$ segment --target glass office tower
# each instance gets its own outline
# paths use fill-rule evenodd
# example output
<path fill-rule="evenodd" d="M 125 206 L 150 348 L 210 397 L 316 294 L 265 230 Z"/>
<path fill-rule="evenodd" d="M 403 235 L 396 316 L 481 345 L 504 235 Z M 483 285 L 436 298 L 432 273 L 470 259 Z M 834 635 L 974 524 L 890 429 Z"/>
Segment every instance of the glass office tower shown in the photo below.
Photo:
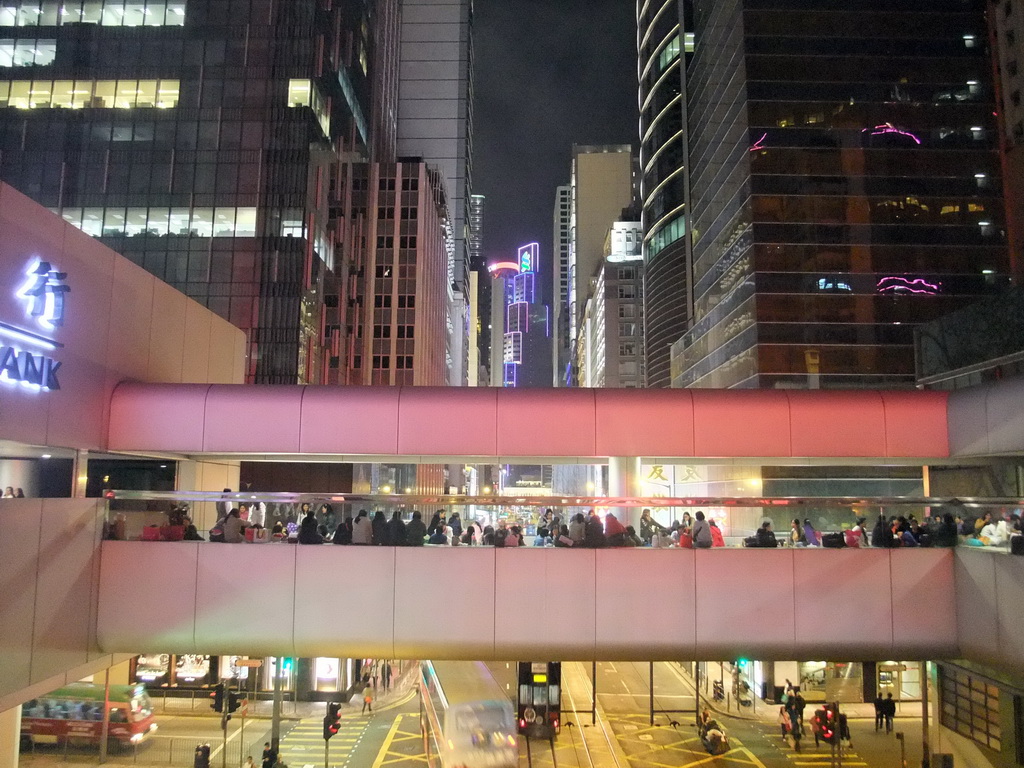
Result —
<path fill-rule="evenodd" d="M 686 71 L 693 298 L 691 327 L 674 348 L 674 386 L 791 388 L 900 387 L 914 384 L 913 329 L 1007 283 L 1008 265 L 984 0 L 908 0 L 900 4 L 871 0 L 852 6 L 831 0 L 694 0 L 695 54 Z"/>
<path fill-rule="evenodd" d="M 644 339 L 647 387 L 666 387 L 670 385 L 670 347 L 686 331 L 689 314 L 688 245 L 685 202 L 686 196 L 686 104 L 683 94 L 685 63 L 694 40 L 685 32 L 689 3 L 682 0 L 641 0 L 638 4 L 639 83 L 641 147 L 640 151 L 642 219 L 645 235 L 643 247 L 645 281 L 644 299 L 647 322 Z"/>
<path fill-rule="evenodd" d="M 373 86 L 374 69 L 397 57 L 397 2 L 287 0 L 0 0 L 0 34 L 14 55 L 0 59 L 0 177 L 248 333 L 248 380 L 266 383 L 322 382 L 331 361 L 324 330 L 326 306 L 339 304 L 335 267 L 336 238 L 328 204 L 332 171 L 341 158 L 369 159 L 374 113 L 387 114 L 389 89 Z"/>

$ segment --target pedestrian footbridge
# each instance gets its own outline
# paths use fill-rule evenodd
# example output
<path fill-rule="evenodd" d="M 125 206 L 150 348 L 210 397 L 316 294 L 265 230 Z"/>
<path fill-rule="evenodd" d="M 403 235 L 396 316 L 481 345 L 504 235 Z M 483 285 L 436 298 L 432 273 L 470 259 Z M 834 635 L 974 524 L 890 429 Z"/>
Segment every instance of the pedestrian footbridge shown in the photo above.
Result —
<path fill-rule="evenodd" d="M 953 550 L 698 550 L 494 548 L 216 545 L 199 542 L 103 542 L 96 627 L 100 647 L 110 652 L 153 648 L 179 653 L 503 660 L 521 658 L 589 660 L 782 659 L 949 658 L 961 655 L 957 608 L 956 561 Z"/>

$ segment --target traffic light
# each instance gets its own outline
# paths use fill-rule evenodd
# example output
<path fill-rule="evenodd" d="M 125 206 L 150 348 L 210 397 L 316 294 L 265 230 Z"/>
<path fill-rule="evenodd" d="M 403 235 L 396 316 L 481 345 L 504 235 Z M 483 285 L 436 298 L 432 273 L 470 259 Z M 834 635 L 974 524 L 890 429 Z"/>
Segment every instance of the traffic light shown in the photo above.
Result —
<path fill-rule="evenodd" d="M 340 727 L 340 714 L 341 704 L 334 702 L 330 702 L 327 706 L 328 713 L 324 718 L 324 740 L 328 740 L 338 732 Z"/>
<path fill-rule="evenodd" d="M 816 711 L 815 716 L 818 724 L 820 737 L 824 741 L 829 744 L 836 744 L 839 740 L 839 726 L 837 714 L 837 706 L 834 704 L 826 704 L 823 708 Z"/>
<path fill-rule="evenodd" d="M 227 706 L 226 710 L 229 714 L 235 712 L 239 707 L 243 698 L 242 692 L 229 690 L 227 693 Z"/>
<path fill-rule="evenodd" d="M 223 683 L 219 683 L 210 694 L 211 702 L 211 708 L 217 712 L 224 712 L 224 697 L 225 689 Z"/>

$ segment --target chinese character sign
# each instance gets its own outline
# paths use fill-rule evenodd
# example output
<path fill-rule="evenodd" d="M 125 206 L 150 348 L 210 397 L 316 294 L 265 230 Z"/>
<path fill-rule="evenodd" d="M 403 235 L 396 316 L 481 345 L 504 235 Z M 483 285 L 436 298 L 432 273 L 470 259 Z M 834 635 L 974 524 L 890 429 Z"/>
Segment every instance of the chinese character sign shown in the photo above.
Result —
<path fill-rule="evenodd" d="M 45 327 L 52 328 L 63 325 L 64 316 L 65 296 L 71 289 L 66 283 L 67 273 L 56 271 L 48 261 L 39 260 L 29 267 L 26 281 L 18 291 L 17 296 L 26 302 L 28 313 Z"/>

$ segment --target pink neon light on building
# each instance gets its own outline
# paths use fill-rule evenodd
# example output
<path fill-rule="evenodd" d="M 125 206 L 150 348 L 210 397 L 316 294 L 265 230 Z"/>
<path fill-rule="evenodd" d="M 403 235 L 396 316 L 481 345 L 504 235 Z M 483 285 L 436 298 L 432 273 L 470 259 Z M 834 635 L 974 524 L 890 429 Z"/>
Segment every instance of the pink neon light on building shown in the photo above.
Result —
<path fill-rule="evenodd" d="M 941 284 L 928 282 L 922 278 L 909 278 L 897 276 L 887 276 L 879 279 L 877 283 L 878 292 L 904 292 L 928 295 L 937 295 L 941 290 Z"/>
<path fill-rule="evenodd" d="M 908 131 L 899 128 L 888 122 L 875 126 L 871 131 L 870 135 L 874 136 L 886 134 L 896 134 L 909 137 L 919 145 L 922 143 L 919 137 Z M 862 132 L 866 132 L 870 129 L 863 129 Z"/>

